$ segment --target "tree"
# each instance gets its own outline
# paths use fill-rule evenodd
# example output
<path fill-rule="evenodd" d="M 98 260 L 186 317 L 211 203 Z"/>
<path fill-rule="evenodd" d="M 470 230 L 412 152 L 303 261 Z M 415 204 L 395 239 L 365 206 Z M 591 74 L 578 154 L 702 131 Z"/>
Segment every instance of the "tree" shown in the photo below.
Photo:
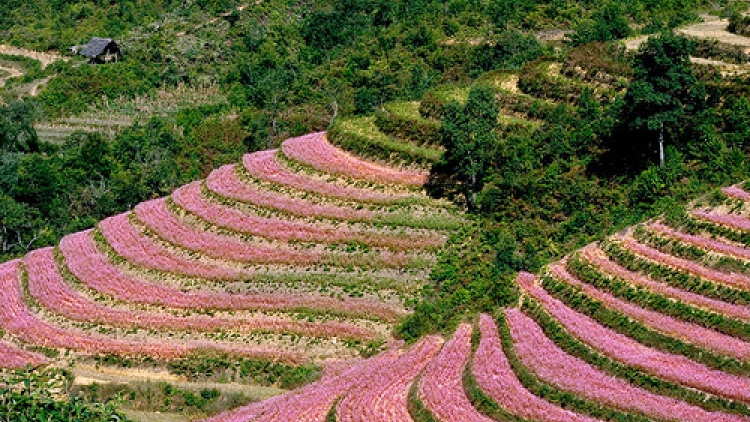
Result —
<path fill-rule="evenodd" d="M 469 209 L 473 211 L 476 207 L 476 195 L 483 188 L 485 179 L 491 168 L 493 153 L 498 141 L 498 136 L 494 130 L 497 123 L 497 118 L 499 111 L 495 103 L 494 92 L 491 87 L 482 86 L 471 89 L 468 100 L 465 106 L 455 101 L 447 104 L 443 113 L 441 128 L 441 142 L 444 148 L 445 152 L 439 165 L 458 177 Z"/>
<path fill-rule="evenodd" d="M 625 97 L 624 117 L 631 130 L 636 132 L 636 137 L 631 133 L 629 139 L 638 159 L 646 158 L 651 154 L 646 151 L 656 151 L 657 141 L 659 151 L 663 151 L 663 142 L 667 141 L 679 148 L 684 147 L 685 141 L 682 136 L 695 123 L 693 118 L 706 108 L 706 87 L 699 82 L 690 65 L 690 55 L 695 52 L 695 44 L 687 38 L 668 33 L 664 33 L 659 36 L 650 38 L 640 49 L 634 61 L 634 76 Z M 660 157 L 661 165 L 665 161 Z"/>
<path fill-rule="evenodd" d="M 593 13 L 590 21 L 586 21 L 577 27 L 576 31 L 572 37 L 572 41 L 576 45 L 597 41 L 603 42 L 621 39 L 628 37 L 632 32 L 625 16 L 622 5 L 615 3 L 608 3 Z"/>

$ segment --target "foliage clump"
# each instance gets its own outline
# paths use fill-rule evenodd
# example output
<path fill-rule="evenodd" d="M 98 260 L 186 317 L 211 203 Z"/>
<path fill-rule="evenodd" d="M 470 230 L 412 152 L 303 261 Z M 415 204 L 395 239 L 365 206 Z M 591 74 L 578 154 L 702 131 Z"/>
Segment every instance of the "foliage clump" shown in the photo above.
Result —
<path fill-rule="evenodd" d="M 8 421 L 87 422 L 103 422 L 116 421 L 125 422 L 129 420 L 116 409 L 116 400 L 102 403 L 90 403 L 79 397 L 66 394 L 73 376 L 68 373 L 60 370 L 51 369 L 41 371 L 21 370 L 0 375 L 0 420 Z"/>

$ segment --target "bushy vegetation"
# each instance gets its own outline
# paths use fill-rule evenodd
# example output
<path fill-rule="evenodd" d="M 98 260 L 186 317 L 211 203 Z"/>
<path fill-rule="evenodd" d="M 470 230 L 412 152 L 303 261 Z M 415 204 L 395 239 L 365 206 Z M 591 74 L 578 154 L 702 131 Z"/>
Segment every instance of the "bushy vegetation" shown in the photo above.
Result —
<path fill-rule="evenodd" d="M 32 249 L 55 243 L 62 235 L 91 226 L 103 218 L 130 208 L 142 201 L 169 193 L 176 187 L 201 177 L 220 164 L 238 160 L 244 152 L 259 149 L 237 119 L 226 120 L 211 116 L 211 110 L 185 110 L 172 121 L 157 118 L 144 125 L 136 125 L 125 130 L 112 141 L 100 134 L 78 132 L 60 146 L 39 143 L 33 128 L 34 103 L 14 102 L 6 106 L 0 106 L 0 137 L 3 163 L 0 178 L 2 209 L 2 255 L 6 257 L 19 256 Z"/>
<path fill-rule="evenodd" d="M 0 419 L 10 421 L 38 421 L 61 422 L 76 421 L 87 422 L 124 421 L 130 420 L 116 410 L 117 400 L 97 403 L 92 403 L 76 396 L 69 396 L 67 393 L 71 379 L 70 374 L 60 370 L 46 370 L 42 371 L 20 370 L 12 373 L 5 373 L 0 375 Z"/>
<path fill-rule="evenodd" d="M 617 230 L 670 209 L 696 195 L 726 183 L 747 177 L 749 171 L 744 140 L 740 138 L 747 130 L 738 120 L 745 113 L 746 97 L 725 96 L 721 91 L 709 88 L 689 66 L 688 57 L 695 48 L 690 40 L 667 33 L 650 39 L 629 64 L 621 59 L 616 49 L 599 49 L 615 57 L 595 58 L 614 74 L 631 75 L 626 90 L 612 99 L 596 99 L 593 87 L 586 87 L 576 96 L 576 106 L 558 102 L 546 112 L 541 126 L 505 126 L 498 122 L 493 126 L 498 138 L 481 148 L 489 158 L 482 186 L 477 192 L 476 213 L 483 232 L 469 234 L 460 243 L 463 252 L 446 251 L 444 259 L 433 274 L 434 285 L 426 293 L 426 299 L 405 324 L 403 332 L 406 337 L 453 326 L 467 313 L 488 310 L 487 300 L 496 306 L 514 303 L 512 275 L 519 270 L 536 270 L 549 261 Z M 434 170 L 459 177 L 462 169 L 455 164 Z M 665 162 L 660 166 L 658 144 L 661 131 L 665 141 Z M 507 98 L 520 95 L 503 93 L 495 97 L 507 108 Z M 452 128 L 451 114 L 443 114 L 443 128 Z M 489 288 L 480 280 L 491 277 L 496 284 Z M 467 184 L 454 176 L 454 182 Z M 485 107 L 493 106 L 485 99 Z"/>
<path fill-rule="evenodd" d="M 732 33 L 743 36 L 750 36 L 750 16 L 746 16 L 740 13 L 735 13 L 730 16 L 729 23 L 727 30 Z"/>

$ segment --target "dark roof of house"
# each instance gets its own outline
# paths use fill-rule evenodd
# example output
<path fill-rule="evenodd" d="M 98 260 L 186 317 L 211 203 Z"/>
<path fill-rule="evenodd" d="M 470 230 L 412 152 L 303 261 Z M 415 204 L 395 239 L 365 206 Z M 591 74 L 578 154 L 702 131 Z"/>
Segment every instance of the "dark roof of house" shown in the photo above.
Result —
<path fill-rule="evenodd" d="M 113 39 L 107 38 L 103 38 L 93 37 L 89 42 L 89 43 L 82 47 L 79 52 L 82 55 L 88 57 L 96 57 L 103 53 L 105 49 L 109 44 L 113 42 Z"/>

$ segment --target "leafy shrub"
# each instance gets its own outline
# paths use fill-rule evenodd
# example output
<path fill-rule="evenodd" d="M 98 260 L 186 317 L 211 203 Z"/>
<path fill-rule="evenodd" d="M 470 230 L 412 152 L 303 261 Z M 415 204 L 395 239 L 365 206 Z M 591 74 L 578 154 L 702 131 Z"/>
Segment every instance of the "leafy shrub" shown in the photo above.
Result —
<path fill-rule="evenodd" d="M 60 370 L 29 371 L 23 370 L 4 375 L 0 379 L 0 419 L 9 421 L 84 422 L 100 422 L 121 421 L 126 422 L 129 420 L 117 410 L 115 402 L 107 402 L 99 404 L 88 403 L 79 397 L 55 394 L 52 392 L 66 391 L 72 375 Z"/>
<path fill-rule="evenodd" d="M 732 33 L 743 36 L 750 36 L 750 16 L 745 16 L 739 13 L 733 13 L 729 20 L 729 24 L 727 30 Z"/>

